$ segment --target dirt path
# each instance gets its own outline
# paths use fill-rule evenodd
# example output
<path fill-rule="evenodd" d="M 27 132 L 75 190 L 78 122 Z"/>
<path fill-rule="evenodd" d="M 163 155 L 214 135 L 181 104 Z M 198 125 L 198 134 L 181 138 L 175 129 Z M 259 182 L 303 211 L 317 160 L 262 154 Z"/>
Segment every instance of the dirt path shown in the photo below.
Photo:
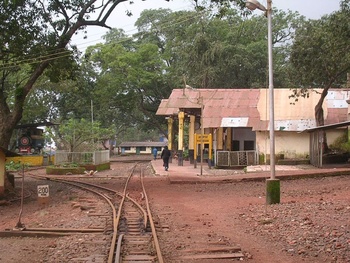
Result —
<path fill-rule="evenodd" d="M 281 205 L 265 206 L 264 183 L 209 184 L 205 185 L 171 185 L 165 180 L 148 180 L 147 188 L 153 203 L 153 208 L 159 217 L 160 224 L 169 225 L 170 232 L 161 233 L 161 238 L 165 244 L 167 262 L 190 262 L 177 260 L 184 251 L 213 246 L 217 244 L 234 245 L 239 245 L 245 254 L 244 260 L 251 262 L 280 262 L 286 263 L 309 262 L 350 262 L 350 205 L 350 178 L 344 177 L 335 177 L 320 179 L 309 179 L 293 181 L 286 181 L 281 183 L 282 199 Z M 208 260 L 203 262 L 232 262 L 229 260 Z"/>
<path fill-rule="evenodd" d="M 145 183 L 153 212 L 160 227 L 159 239 L 162 243 L 162 250 L 167 263 L 188 262 L 230 262 L 234 260 L 208 260 L 194 261 L 180 259 L 184 254 L 197 249 L 208 249 L 220 245 L 240 247 L 245 257 L 236 260 L 254 263 L 298 263 L 303 262 L 314 263 L 325 262 L 350 263 L 350 177 L 343 176 L 314 179 L 304 179 L 281 182 L 281 205 L 265 206 L 265 182 L 250 182 L 197 184 L 170 184 L 166 177 L 152 175 L 152 168 L 148 166 Z M 38 240 L 18 238 L 12 239 L 0 238 L 0 262 L 12 263 L 25 262 L 52 262 L 52 255 L 70 255 L 77 258 L 72 248 L 85 243 L 79 239 L 60 239 Z M 76 217 L 75 223 L 79 223 L 78 218 L 86 218 L 85 212 L 72 208 L 72 201 L 69 197 L 71 189 L 59 187 L 52 194 L 52 201 L 49 207 L 43 208 L 38 206 L 34 196 L 25 202 L 24 223 L 37 222 L 38 226 L 53 222 L 66 222 L 72 216 Z M 18 219 L 19 203 L 14 203 L 8 206 L 0 206 L 0 229 L 13 228 Z M 120 176 L 129 168 L 131 164 L 113 163 L 111 170 L 96 174 L 100 176 L 108 175 L 109 179 L 102 183 L 111 187 L 119 187 L 120 181 L 112 176 Z M 29 190 L 35 195 L 36 191 L 36 184 L 28 184 Z"/>

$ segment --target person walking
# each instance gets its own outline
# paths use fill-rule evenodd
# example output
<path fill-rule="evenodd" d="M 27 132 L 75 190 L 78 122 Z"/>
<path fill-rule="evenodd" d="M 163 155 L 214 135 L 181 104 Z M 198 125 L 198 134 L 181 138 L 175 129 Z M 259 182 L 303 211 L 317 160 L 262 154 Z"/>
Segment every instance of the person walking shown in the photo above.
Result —
<path fill-rule="evenodd" d="M 169 165 L 169 159 L 171 155 L 171 153 L 167 146 L 165 146 L 161 154 L 161 158 L 163 159 L 163 166 L 165 167 L 165 171 L 168 171 Z"/>
<path fill-rule="evenodd" d="M 158 151 L 156 147 L 154 147 L 152 151 L 153 152 L 154 160 L 158 159 L 157 158 Z"/>

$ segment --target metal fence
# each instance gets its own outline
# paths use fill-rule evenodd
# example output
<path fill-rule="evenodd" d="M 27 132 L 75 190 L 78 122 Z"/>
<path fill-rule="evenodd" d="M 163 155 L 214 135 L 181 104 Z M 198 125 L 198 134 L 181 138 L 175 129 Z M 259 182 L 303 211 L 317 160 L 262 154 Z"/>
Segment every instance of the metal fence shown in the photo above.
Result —
<path fill-rule="evenodd" d="M 217 159 L 216 157 L 217 162 L 217 166 L 223 166 L 228 167 L 241 166 L 256 165 L 258 162 L 258 155 L 256 151 L 217 151 Z"/>
<path fill-rule="evenodd" d="M 74 152 L 60 151 L 56 151 L 55 156 L 55 163 L 53 164 L 58 165 L 63 163 L 67 163 L 88 164 L 92 164 L 96 165 L 109 162 L 109 150 L 103 150 L 105 151 L 87 152 Z"/>

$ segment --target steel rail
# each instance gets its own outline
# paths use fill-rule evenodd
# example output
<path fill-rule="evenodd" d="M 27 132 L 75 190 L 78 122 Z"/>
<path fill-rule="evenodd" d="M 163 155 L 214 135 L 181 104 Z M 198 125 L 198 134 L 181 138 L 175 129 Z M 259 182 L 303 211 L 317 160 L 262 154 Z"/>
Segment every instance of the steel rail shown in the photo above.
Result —
<path fill-rule="evenodd" d="M 121 234 L 118 239 L 117 247 L 116 251 L 115 260 L 114 262 L 116 263 L 120 263 L 120 258 L 121 260 L 120 256 L 121 252 L 122 241 L 124 236 L 124 234 Z"/>
<path fill-rule="evenodd" d="M 143 225 L 146 230 L 149 214 L 139 203 L 128 195 L 127 190 L 128 185 L 137 165 L 136 163 L 131 170 L 126 182 L 124 186 L 123 193 L 117 191 L 107 187 L 96 185 L 92 183 L 86 182 L 82 182 L 79 180 L 75 180 L 75 178 L 72 180 L 66 178 L 58 177 L 53 177 L 41 176 L 30 174 L 30 176 L 38 179 L 45 180 L 50 180 L 63 183 L 69 184 L 80 188 L 94 193 L 104 198 L 108 203 L 111 207 L 113 212 L 113 234 L 110 249 L 108 255 L 108 263 L 113 263 L 113 259 L 121 257 L 116 253 L 120 253 L 122 240 L 122 236 L 117 242 L 118 230 L 118 226 L 120 221 L 122 210 L 123 205 L 126 200 L 130 201 L 140 210 L 143 215 L 144 220 Z M 87 186 L 94 187 L 100 189 L 111 192 L 117 195 L 122 198 L 118 208 L 118 212 L 108 196 L 90 188 L 86 187 Z M 156 244 L 158 259 L 160 252 L 159 245 Z M 154 224 L 152 219 L 153 229 L 152 230 L 152 234 L 154 237 L 155 229 Z M 120 248 L 115 249 L 118 242 Z M 163 263 L 162 258 L 159 262 Z M 62 229 L 63 233 L 66 230 Z M 157 243 L 159 242 L 156 236 Z"/>
<path fill-rule="evenodd" d="M 140 173 L 140 180 L 142 191 L 143 198 L 145 199 L 146 205 L 146 209 L 142 208 L 140 204 L 136 201 L 129 197 L 130 200 L 133 200 L 133 203 L 137 205 L 137 207 L 145 213 L 144 217 L 145 219 L 144 226 L 146 229 L 147 225 L 147 221 L 149 221 L 151 229 L 152 229 L 152 235 L 154 246 L 156 250 L 157 256 L 157 262 L 162 263 L 164 263 L 159 244 L 159 241 L 156 234 L 156 230 L 152 217 L 149 206 L 149 202 L 145 189 L 142 176 L 143 176 L 143 171 L 141 168 Z M 120 263 L 122 259 L 121 255 L 122 251 L 122 249 L 121 249 L 124 236 L 124 234 L 119 235 L 118 243 L 114 263 Z M 128 195 L 127 190 L 129 183 L 131 179 L 135 173 L 132 170 L 132 172 L 127 179 L 126 183 L 125 184 L 123 193 L 126 198 Z M 122 209 L 117 210 L 121 212 Z M 122 206 L 122 202 L 120 205 Z M 111 263 L 113 262 L 109 262 L 107 263 Z"/>
<path fill-rule="evenodd" d="M 131 197 L 127 197 L 135 203 L 133 204 L 136 204 L 141 211 L 142 211 L 144 220 L 144 229 L 146 229 L 147 225 L 147 213 L 139 203 L 135 200 L 134 201 Z M 128 178 L 126 184 L 124 188 L 124 194 L 125 194 L 127 189 L 127 185 L 129 182 L 133 174 L 133 171 Z M 138 164 L 136 164 L 133 170 L 134 171 L 137 165 Z"/>
<path fill-rule="evenodd" d="M 124 186 L 124 189 L 122 195 L 122 199 L 119 205 L 117 215 L 115 219 L 115 223 L 112 241 L 112 243 L 109 254 L 108 259 L 108 263 L 113 263 L 113 259 L 117 257 L 119 258 L 120 253 L 120 249 L 118 252 L 119 253 L 117 256 L 116 251 L 116 245 L 117 241 L 118 227 L 120 220 L 123 206 L 126 198 L 127 198 L 126 193 L 127 186 L 130 179 L 137 165 L 137 164 L 132 167 L 132 168 Z"/>
<path fill-rule="evenodd" d="M 67 179 L 50 178 L 50 180 L 61 182 L 68 184 L 73 185 L 82 189 L 95 193 L 100 196 L 104 198 L 110 206 L 113 212 L 113 234 L 109 252 L 108 257 L 108 262 L 111 263 L 114 257 L 115 247 L 116 242 L 117 238 L 118 225 L 120 216 L 120 212 L 118 210 L 118 215 L 117 215 L 115 207 L 112 202 L 111 202 L 109 197 L 90 188 L 83 186 L 83 184 L 110 191 L 118 195 L 119 195 L 117 192 L 111 189 L 105 189 L 105 187 L 101 187 L 89 183 L 79 182 L 75 180 L 71 180 L 71 181 Z M 30 175 L 34 177 L 41 179 L 46 179 L 47 181 L 47 177 L 40 176 L 36 176 Z"/>
<path fill-rule="evenodd" d="M 148 197 L 144 186 L 143 176 L 144 176 L 143 172 L 143 168 L 140 175 L 142 188 L 144 196 L 146 203 L 147 211 L 151 229 L 156 249 L 158 260 L 159 263 L 164 263 L 164 262 L 160 247 L 159 242 L 156 231 L 156 227 L 155 227 L 151 212 L 150 208 L 149 203 Z"/>

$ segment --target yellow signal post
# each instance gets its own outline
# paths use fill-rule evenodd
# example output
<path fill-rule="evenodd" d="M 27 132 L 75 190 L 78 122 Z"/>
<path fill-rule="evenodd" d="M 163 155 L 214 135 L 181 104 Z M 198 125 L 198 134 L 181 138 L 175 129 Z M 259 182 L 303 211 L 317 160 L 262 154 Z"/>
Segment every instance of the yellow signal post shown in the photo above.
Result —
<path fill-rule="evenodd" d="M 203 138 L 201 134 L 195 134 L 194 151 L 194 158 L 197 158 L 198 145 L 201 145 L 201 143 L 210 145 L 209 146 L 209 153 L 208 158 L 211 159 L 212 157 L 212 134 L 203 134 Z"/>

